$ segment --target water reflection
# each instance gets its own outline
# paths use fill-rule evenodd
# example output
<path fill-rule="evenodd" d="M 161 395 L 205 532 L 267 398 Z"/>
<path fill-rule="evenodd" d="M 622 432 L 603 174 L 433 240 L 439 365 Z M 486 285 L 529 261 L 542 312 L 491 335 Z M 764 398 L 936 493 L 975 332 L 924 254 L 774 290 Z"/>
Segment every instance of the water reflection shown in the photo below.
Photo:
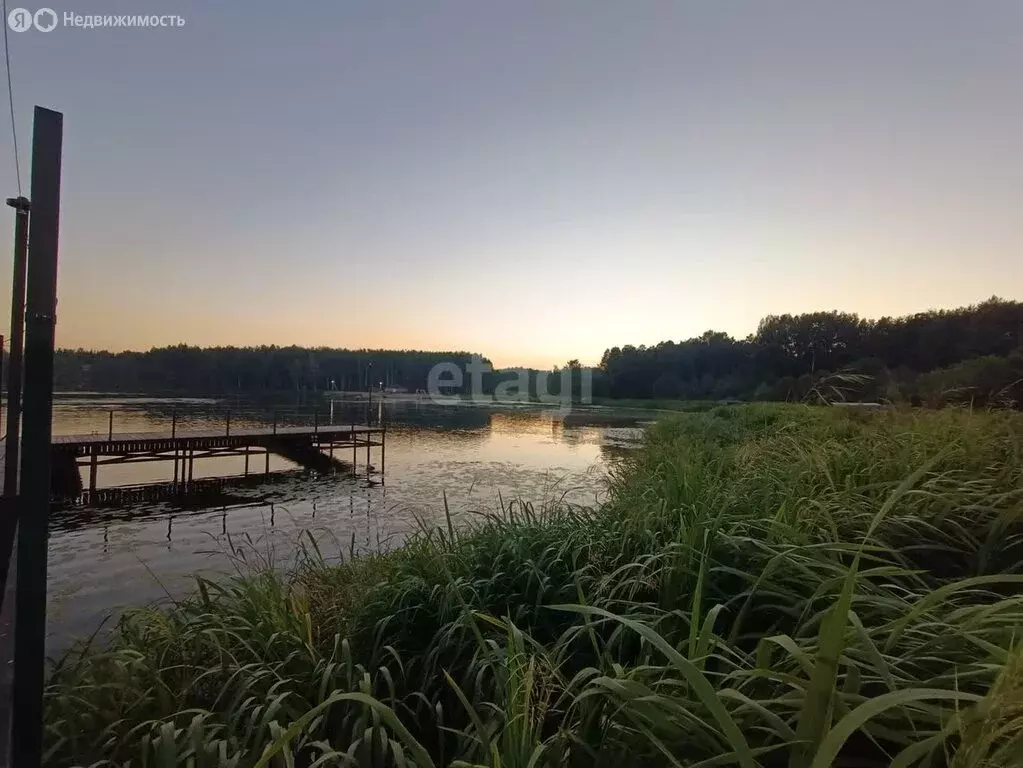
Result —
<path fill-rule="evenodd" d="M 54 503 L 51 507 L 51 531 L 64 531 L 94 524 L 97 519 L 110 520 L 129 520 L 170 513 L 186 513 L 207 510 L 211 508 L 246 505 L 269 498 L 257 492 L 261 487 L 284 483 L 307 482 L 314 474 L 306 471 L 296 470 L 279 473 L 201 479 L 187 486 L 172 482 L 105 488 L 92 495 L 86 491 L 77 500 Z M 365 477 L 364 482 L 374 482 Z"/>
<path fill-rule="evenodd" d="M 232 469 L 230 457 L 195 463 L 203 494 L 166 494 L 166 484 L 140 487 L 154 480 L 168 480 L 159 463 L 113 467 L 100 472 L 99 484 L 108 494 L 103 504 L 80 504 L 55 512 L 52 521 L 50 555 L 49 648 L 52 653 L 66 646 L 70 638 L 91 633 L 105 616 L 127 607 L 190 592 L 194 573 L 215 577 L 251 563 L 289 563 L 309 547 L 308 530 L 325 558 L 335 559 L 399 546 L 421 521 L 443 524 L 445 499 L 456 522 L 473 511 L 497 509 L 500 498 L 536 501 L 553 497 L 575 504 L 601 503 L 606 469 L 640 432 L 634 425 L 606 424 L 606 414 L 595 412 L 592 424 L 575 412 L 565 420 L 544 409 L 500 409 L 386 401 L 373 403 L 374 417 L 387 423 L 386 480 L 343 473 L 318 474 L 302 471 L 275 457 L 270 477 L 216 478 Z M 54 431 L 59 434 L 106 433 L 111 408 L 115 412 L 115 431 L 150 432 L 214 428 L 225 421 L 227 406 L 219 401 L 90 397 L 58 400 L 54 410 Z M 275 417 L 282 423 L 364 423 L 367 403 L 321 402 L 318 411 L 307 403 L 296 406 L 231 402 L 231 425 L 257 425 Z"/>

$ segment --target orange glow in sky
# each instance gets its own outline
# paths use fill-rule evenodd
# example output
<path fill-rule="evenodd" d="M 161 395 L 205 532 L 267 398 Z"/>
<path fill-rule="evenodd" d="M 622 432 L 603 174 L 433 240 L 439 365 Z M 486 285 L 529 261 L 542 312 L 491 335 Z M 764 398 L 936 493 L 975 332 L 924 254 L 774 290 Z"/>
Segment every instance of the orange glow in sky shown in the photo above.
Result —
<path fill-rule="evenodd" d="M 316 23 L 282 23 L 278 5 L 254 1 L 244 9 L 193 2 L 175 4 L 187 25 L 164 34 L 102 30 L 11 36 L 19 135 L 27 138 L 35 102 L 65 112 L 65 143 L 57 341 L 62 346 L 120 350 L 180 343 L 453 349 L 481 352 L 500 365 L 549 366 L 573 358 L 595 363 L 609 346 L 687 339 L 710 328 L 745 337 L 765 314 L 837 309 L 874 317 L 1023 296 L 1023 153 L 1023 102 L 1016 97 L 1023 64 L 1023 4 L 948 5 L 933 13 L 930 3 L 745 5 L 741 14 L 721 3 L 588 4 L 526 0 L 505 4 L 438 0 L 427 4 L 341 3 L 316 7 Z M 13 160 L 0 152 L 0 173 L 13 184 Z M 27 179 L 27 141 L 22 141 L 22 176 Z"/>

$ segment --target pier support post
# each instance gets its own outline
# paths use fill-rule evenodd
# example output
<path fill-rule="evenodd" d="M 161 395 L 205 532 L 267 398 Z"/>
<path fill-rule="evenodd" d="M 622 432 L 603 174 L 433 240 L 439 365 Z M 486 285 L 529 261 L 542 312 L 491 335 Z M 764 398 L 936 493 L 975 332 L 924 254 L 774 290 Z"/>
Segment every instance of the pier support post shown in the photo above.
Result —
<path fill-rule="evenodd" d="M 194 460 L 194 448 L 189 447 L 188 452 L 188 472 L 187 483 L 191 486 L 193 480 Z"/>
<path fill-rule="evenodd" d="M 179 449 L 175 443 L 173 461 L 173 482 L 174 486 L 178 486 L 179 476 Z"/>
<path fill-rule="evenodd" d="M 354 422 L 351 426 L 352 458 L 353 473 L 355 473 L 357 465 L 357 444 L 356 440 L 355 427 Z"/>
<path fill-rule="evenodd" d="M 90 502 L 95 493 L 97 485 L 98 459 L 98 449 L 95 445 L 91 448 L 90 465 L 90 477 L 89 482 Z"/>
<path fill-rule="evenodd" d="M 385 470 L 386 450 L 386 423 L 384 423 L 382 427 L 381 436 L 381 466 L 380 470 L 382 476 Z"/>
<path fill-rule="evenodd" d="M 114 413 L 112 409 L 109 413 L 108 426 L 108 441 L 112 441 L 113 427 L 113 419 Z"/>
<path fill-rule="evenodd" d="M 244 461 L 244 476 L 248 477 L 249 473 L 250 449 L 247 445 L 245 448 Z"/>

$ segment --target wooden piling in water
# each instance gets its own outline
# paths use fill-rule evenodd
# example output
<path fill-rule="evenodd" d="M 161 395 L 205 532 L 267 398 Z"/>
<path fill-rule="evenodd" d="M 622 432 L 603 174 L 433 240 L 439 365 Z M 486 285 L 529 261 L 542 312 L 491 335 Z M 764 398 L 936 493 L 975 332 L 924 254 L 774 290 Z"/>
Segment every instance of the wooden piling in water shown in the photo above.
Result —
<path fill-rule="evenodd" d="M 90 495 L 96 491 L 97 483 L 98 461 L 98 450 L 97 446 L 93 446 L 91 451 L 90 462 L 90 474 L 89 487 Z"/>

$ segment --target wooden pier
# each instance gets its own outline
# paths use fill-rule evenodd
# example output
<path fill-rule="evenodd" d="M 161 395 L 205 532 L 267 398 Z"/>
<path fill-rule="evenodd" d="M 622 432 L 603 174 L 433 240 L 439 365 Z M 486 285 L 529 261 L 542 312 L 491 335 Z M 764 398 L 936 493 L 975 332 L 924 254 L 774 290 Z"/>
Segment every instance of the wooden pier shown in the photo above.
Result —
<path fill-rule="evenodd" d="M 356 472 L 360 451 L 365 451 L 365 467 L 369 472 L 371 447 L 379 448 L 379 473 L 384 472 L 386 426 L 344 425 L 262 427 L 197 431 L 174 431 L 167 433 L 60 435 L 52 437 L 51 487 L 54 496 L 60 498 L 74 497 L 87 490 L 91 495 L 96 493 L 98 469 L 103 466 L 161 461 L 173 464 L 167 480 L 186 488 L 193 482 L 195 461 L 206 458 L 244 456 L 244 476 L 257 473 L 270 474 L 270 454 L 277 454 L 305 468 L 323 472 L 339 469 Z"/>

